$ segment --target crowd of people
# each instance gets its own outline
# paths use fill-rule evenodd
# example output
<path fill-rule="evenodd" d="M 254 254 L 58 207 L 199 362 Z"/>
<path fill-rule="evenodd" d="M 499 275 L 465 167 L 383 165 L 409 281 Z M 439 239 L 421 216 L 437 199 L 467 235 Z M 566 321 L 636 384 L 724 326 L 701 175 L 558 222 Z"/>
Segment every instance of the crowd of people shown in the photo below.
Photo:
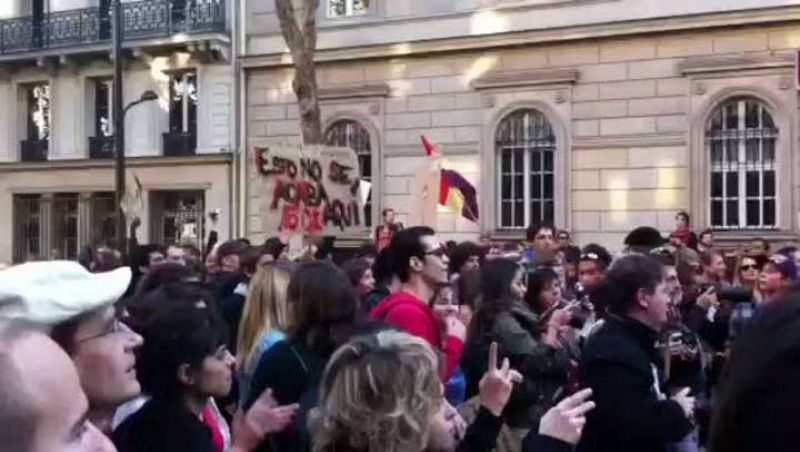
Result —
<path fill-rule="evenodd" d="M 406 452 L 429 451 L 594 452 L 791 451 L 799 428 L 792 415 L 800 400 L 793 378 L 800 373 L 800 292 L 796 291 L 800 250 L 788 246 L 773 252 L 765 239 L 725 250 L 715 245 L 713 231 L 692 232 L 688 214 L 680 212 L 668 237 L 645 225 L 627 235 L 622 253 L 613 253 L 598 244 L 573 245 L 569 232 L 544 223 L 529 226 L 524 241 L 443 242 L 430 227 L 398 225 L 388 208 L 372 242 L 339 263 L 332 239 L 316 240 L 299 253 L 276 237 L 257 245 L 243 239 L 208 244 L 206 254 L 191 246 L 136 245 L 126 266 L 117 251 L 103 247 L 77 261 L 28 262 L 0 271 L 0 450 L 18 452 L 87 451 L 153 452 L 340 451 Z"/>

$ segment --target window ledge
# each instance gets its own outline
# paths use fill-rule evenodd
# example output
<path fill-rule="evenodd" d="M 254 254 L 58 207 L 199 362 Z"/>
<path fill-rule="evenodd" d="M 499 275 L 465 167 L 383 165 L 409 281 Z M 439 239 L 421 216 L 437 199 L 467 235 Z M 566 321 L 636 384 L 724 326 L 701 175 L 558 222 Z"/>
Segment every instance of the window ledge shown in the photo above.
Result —
<path fill-rule="evenodd" d="M 704 57 L 700 58 L 690 58 L 680 63 L 680 69 L 683 75 L 691 75 L 761 69 L 790 68 L 795 66 L 793 54 L 787 55 L 782 55 L 758 56 L 743 56 L 711 58 Z"/>
<path fill-rule="evenodd" d="M 777 229 L 764 229 L 762 230 L 712 230 L 715 238 L 715 242 L 719 243 L 721 248 L 735 248 L 737 245 L 750 242 L 757 239 L 763 238 L 772 243 L 797 242 L 800 238 L 800 236 L 797 232 Z M 695 231 L 697 234 L 701 231 Z"/>
<path fill-rule="evenodd" d="M 384 83 L 376 84 L 352 85 L 338 87 L 322 88 L 319 89 L 319 100 L 325 100 L 344 99 L 376 97 L 389 97 L 391 90 L 388 84 Z"/>
<path fill-rule="evenodd" d="M 507 73 L 490 73 L 486 76 L 478 79 L 472 82 L 472 87 L 477 90 L 499 88 L 568 84 L 573 84 L 579 79 L 579 71 L 574 69 L 546 69 L 544 70 L 537 70 Z"/>

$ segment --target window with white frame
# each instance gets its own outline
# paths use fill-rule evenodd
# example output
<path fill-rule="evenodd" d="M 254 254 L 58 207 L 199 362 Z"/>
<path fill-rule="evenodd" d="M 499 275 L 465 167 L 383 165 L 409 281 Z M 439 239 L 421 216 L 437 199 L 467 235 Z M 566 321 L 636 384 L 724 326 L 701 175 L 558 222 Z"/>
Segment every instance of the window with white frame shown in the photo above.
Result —
<path fill-rule="evenodd" d="M 50 87 L 48 83 L 37 83 L 26 86 L 27 111 L 26 134 L 27 140 L 49 140 L 51 131 L 50 91 Z"/>
<path fill-rule="evenodd" d="M 364 15 L 368 12 L 370 4 L 370 0 L 328 0 L 328 7 L 327 9 L 329 18 L 336 18 L 358 16 Z"/>
<path fill-rule="evenodd" d="M 556 139 L 551 123 L 543 113 L 534 109 L 520 109 L 511 113 L 500 122 L 495 137 L 498 203 L 497 207 L 498 229 L 521 230 L 533 222 L 552 222 L 554 218 L 554 166 Z"/>
<path fill-rule="evenodd" d="M 372 169 L 372 161 L 371 138 L 368 130 L 357 121 L 349 119 L 344 119 L 334 122 L 327 130 L 325 136 L 325 141 L 327 145 L 333 146 L 348 147 L 354 150 L 358 159 L 360 170 L 360 177 L 365 181 L 372 182 L 373 178 Z M 364 208 L 364 224 L 367 228 L 372 226 L 372 194 L 371 191 Z"/>
<path fill-rule="evenodd" d="M 718 107 L 711 115 L 706 132 L 706 150 L 710 165 L 709 201 L 711 227 L 717 229 L 766 229 L 775 228 L 777 224 L 776 145 L 779 131 L 768 108 L 759 100 L 749 97 L 730 99 Z"/>

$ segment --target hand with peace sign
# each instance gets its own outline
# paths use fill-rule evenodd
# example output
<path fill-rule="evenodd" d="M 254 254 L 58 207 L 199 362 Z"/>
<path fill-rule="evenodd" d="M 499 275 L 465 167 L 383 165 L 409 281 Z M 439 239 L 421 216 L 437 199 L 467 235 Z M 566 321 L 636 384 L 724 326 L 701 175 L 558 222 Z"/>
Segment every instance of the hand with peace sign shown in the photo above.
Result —
<path fill-rule="evenodd" d="M 539 429 L 539 434 L 557 439 L 573 445 L 577 444 L 581 437 L 582 430 L 586 422 L 585 414 L 596 406 L 593 401 L 587 401 L 592 394 L 592 390 L 587 388 L 561 401 L 559 404 L 547 411 L 541 419 Z"/>
<path fill-rule="evenodd" d="M 487 370 L 483 376 L 479 384 L 480 399 L 483 406 L 496 416 L 500 416 L 510 397 L 514 383 L 521 383 L 523 379 L 522 375 L 518 372 L 510 368 L 510 363 L 507 357 L 503 359 L 502 366 L 498 368 L 498 344 L 494 341 L 490 347 Z"/>

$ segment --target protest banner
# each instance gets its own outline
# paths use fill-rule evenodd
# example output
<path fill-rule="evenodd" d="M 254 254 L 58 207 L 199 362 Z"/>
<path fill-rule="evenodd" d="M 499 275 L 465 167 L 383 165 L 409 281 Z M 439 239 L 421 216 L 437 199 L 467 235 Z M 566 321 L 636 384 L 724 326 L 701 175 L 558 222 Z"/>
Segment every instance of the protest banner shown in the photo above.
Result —
<path fill-rule="evenodd" d="M 268 236 L 286 236 L 297 234 L 331 236 L 355 236 L 361 234 L 364 228 L 363 209 L 360 193 L 360 171 L 357 157 L 353 150 L 348 148 L 321 146 L 305 146 L 285 144 L 271 144 L 253 148 L 257 182 L 256 188 L 259 192 L 259 210 L 263 223 L 263 232 Z"/>

